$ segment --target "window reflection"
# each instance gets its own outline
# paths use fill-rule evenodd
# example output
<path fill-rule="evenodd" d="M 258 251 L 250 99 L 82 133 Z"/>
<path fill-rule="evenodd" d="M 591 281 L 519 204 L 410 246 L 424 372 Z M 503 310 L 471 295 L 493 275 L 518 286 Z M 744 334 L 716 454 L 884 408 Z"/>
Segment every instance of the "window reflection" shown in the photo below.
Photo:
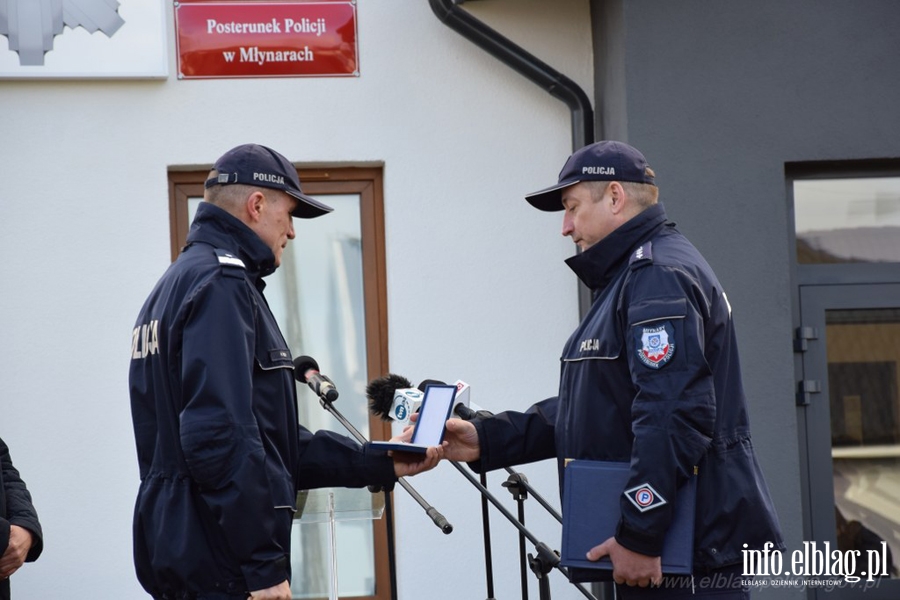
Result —
<path fill-rule="evenodd" d="M 838 263 L 900 262 L 900 177 L 870 177 L 862 178 L 794 180 L 793 184 L 797 259 L 800 264 Z"/>
<path fill-rule="evenodd" d="M 900 350 L 894 342 L 900 334 L 900 309 L 878 310 L 835 310 L 826 312 L 829 399 L 830 403 L 837 542 L 841 551 L 859 550 L 864 557 L 870 551 L 883 551 L 888 563 L 886 570 L 889 577 L 897 577 L 897 561 L 900 556 L 900 404 L 898 364 L 900 360 Z"/>

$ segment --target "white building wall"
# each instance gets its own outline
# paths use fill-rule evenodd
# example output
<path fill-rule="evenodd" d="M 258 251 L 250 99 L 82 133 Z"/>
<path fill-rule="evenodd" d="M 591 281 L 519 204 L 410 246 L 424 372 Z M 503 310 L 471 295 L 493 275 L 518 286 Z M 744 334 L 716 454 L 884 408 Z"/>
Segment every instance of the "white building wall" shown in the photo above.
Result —
<path fill-rule="evenodd" d="M 145 598 L 135 579 L 131 559 L 131 514 L 138 481 L 127 391 L 130 334 L 139 306 L 169 262 L 168 166 L 209 166 L 226 148 L 251 141 L 270 145 L 298 163 L 384 164 L 390 369 L 413 379 L 464 379 L 473 386 L 473 400 L 489 410 L 521 409 L 556 392 L 559 349 L 577 321 L 576 279 L 562 262 L 574 249 L 560 234 L 560 215 L 537 212 L 526 204 L 522 194 L 552 184 L 571 147 L 570 115 L 564 105 L 443 25 L 425 0 L 362 0 L 358 6 L 360 78 L 338 78 L 178 81 L 176 76 L 172 6 L 167 2 L 171 75 L 164 81 L 0 81 L 0 389 L 0 431 L 33 495 L 45 532 L 45 554 L 12 577 L 15 599 Z M 398 588 L 401 600 L 483 597 L 485 592 L 480 508 L 478 494 L 449 463 L 410 481 L 455 527 L 444 536 L 402 490 L 397 491 Z M 590 28 L 587 0 L 494 0 L 466 3 L 465 8 L 577 82 L 592 98 Z M 520 595 L 516 531 L 492 511 L 497 596 Z M 547 499 L 558 505 L 555 465 L 543 463 L 522 469 Z M 530 500 L 527 525 L 552 547 L 559 546 L 559 528 Z M 582 597 L 556 573 L 551 576 L 555 598 Z M 502 472 L 490 476 L 495 494 L 514 512 Z"/>

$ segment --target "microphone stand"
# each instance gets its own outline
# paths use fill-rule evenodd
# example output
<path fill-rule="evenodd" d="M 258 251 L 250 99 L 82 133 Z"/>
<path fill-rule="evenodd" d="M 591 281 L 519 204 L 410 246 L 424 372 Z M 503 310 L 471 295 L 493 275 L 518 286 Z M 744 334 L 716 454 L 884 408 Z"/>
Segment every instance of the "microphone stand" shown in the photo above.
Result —
<path fill-rule="evenodd" d="M 562 525 L 562 517 L 527 481 L 525 475 L 508 467 L 503 467 L 510 475 L 503 486 L 508 488 L 519 505 L 520 511 L 520 521 L 524 526 L 524 515 L 523 500 L 527 499 L 529 492 L 542 507 Z M 592 592 L 599 592 L 599 598 L 591 596 L 598 600 L 613 600 L 615 594 L 612 582 L 595 582 Z M 520 533 L 520 560 L 524 566 L 525 561 L 524 538 Z M 523 593 L 523 598 L 527 598 L 527 591 Z M 486 481 L 482 473 L 482 484 Z M 482 497 L 482 502 L 486 507 L 486 501 Z"/>
<path fill-rule="evenodd" d="M 417 502 L 425 511 L 427 515 L 431 518 L 435 525 L 439 527 L 444 534 L 448 534 L 453 531 L 453 527 L 442 514 L 437 511 L 434 507 L 427 503 L 424 499 L 403 477 L 399 477 L 398 482 Z M 319 400 L 322 407 L 336 418 L 353 436 L 358 441 L 362 444 L 369 442 L 333 405 L 333 403 L 320 396 Z"/>
<path fill-rule="evenodd" d="M 529 566 L 538 579 L 541 600 L 550 600 L 549 580 L 547 576 L 552 569 L 556 568 L 568 578 L 568 569 L 559 565 L 559 555 L 544 543 L 540 541 L 501 504 L 486 487 L 481 484 L 475 477 L 456 461 L 448 461 L 474 486 L 479 490 L 483 498 L 491 502 L 511 524 L 517 528 L 521 535 L 528 539 L 535 547 L 536 555 L 528 554 Z M 588 599 L 597 600 L 581 583 L 572 583 Z"/>
<path fill-rule="evenodd" d="M 483 521 L 483 531 L 485 562 L 485 566 L 487 593 L 487 600 L 495 600 L 493 584 L 493 571 L 491 547 L 491 540 L 489 514 L 488 502 L 486 496 L 482 494 L 481 502 Z M 482 472 L 480 475 L 480 482 L 483 487 L 487 488 L 487 482 L 486 473 Z"/>
<path fill-rule="evenodd" d="M 517 504 L 518 520 L 520 524 L 525 525 L 524 501 L 527 497 L 528 491 L 521 485 L 525 480 L 524 475 L 517 474 L 511 476 L 501 485 L 509 490 Z M 528 600 L 527 575 L 527 569 L 525 543 L 525 536 L 519 531 L 520 573 L 522 596 L 522 600 Z"/>
<path fill-rule="evenodd" d="M 393 510 L 391 496 L 385 489 L 385 501 L 386 523 L 388 542 L 389 575 L 391 587 L 391 596 L 393 600 L 397 600 L 397 588 L 394 539 L 393 532 Z M 448 534 L 453 531 L 453 527 L 442 514 L 429 504 L 423 498 L 403 477 L 399 477 L 398 482 L 417 502 L 436 525 L 441 529 L 444 534 Z M 355 426 L 346 419 L 339 410 L 334 407 L 333 402 L 322 395 L 319 396 L 320 405 L 340 422 L 353 436 L 359 443 L 364 444 L 368 441 Z M 377 486 L 370 486 L 370 491 L 375 492 L 380 491 Z"/>
<path fill-rule="evenodd" d="M 509 490 L 517 504 L 518 512 L 518 521 L 525 526 L 524 500 L 528 498 L 529 492 L 561 525 L 562 519 L 560 514 L 529 484 L 525 475 L 510 468 L 504 467 L 510 477 L 501 485 Z M 519 536 L 521 583 L 523 600 L 528 600 L 525 541 L 524 535 L 520 532 Z"/>
<path fill-rule="evenodd" d="M 504 468 L 510 475 L 503 485 L 511 492 L 518 505 L 519 513 L 518 521 L 494 498 L 486 488 L 485 474 L 481 473 L 481 484 L 457 462 L 450 461 L 481 493 L 485 524 L 487 529 L 486 500 L 490 500 L 500 511 L 519 531 L 520 555 L 523 600 L 527 600 L 528 596 L 525 569 L 525 554 L 524 541 L 526 537 L 535 545 L 538 552 L 537 556 L 528 555 L 530 568 L 537 575 L 542 600 L 550 598 L 549 582 L 546 576 L 553 567 L 557 568 L 568 578 L 567 568 L 559 566 L 559 556 L 544 544 L 537 541 L 524 526 L 524 501 L 529 493 L 562 525 L 562 517 L 528 482 L 524 475 L 508 467 Z M 454 408 L 454 413 L 463 420 L 492 417 L 493 413 L 485 410 L 473 411 L 468 406 L 460 405 Z M 581 583 L 571 582 L 587 599 L 598 600 Z M 485 535 L 485 553 L 488 554 L 489 536 Z"/>
<path fill-rule="evenodd" d="M 520 487 L 523 489 L 523 498 L 527 498 L 529 493 L 533 496 L 536 501 L 562 525 L 562 516 L 529 484 L 525 475 L 509 467 L 504 468 L 510 476 L 502 486 L 508 487 L 515 497 L 516 490 Z"/>
<path fill-rule="evenodd" d="M 389 575 L 391 594 L 392 600 L 397 600 L 396 570 L 395 557 L 395 545 L 393 533 L 393 508 L 390 494 L 384 493 L 385 503 L 386 527 L 388 549 Z M 327 399 L 324 394 L 317 394 L 321 406 L 338 420 L 353 436 L 357 441 L 363 444 L 367 441 L 363 435 L 333 406 L 333 401 Z M 369 492 L 374 493 L 381 491 L 378 486 L 369 486 Z"/>

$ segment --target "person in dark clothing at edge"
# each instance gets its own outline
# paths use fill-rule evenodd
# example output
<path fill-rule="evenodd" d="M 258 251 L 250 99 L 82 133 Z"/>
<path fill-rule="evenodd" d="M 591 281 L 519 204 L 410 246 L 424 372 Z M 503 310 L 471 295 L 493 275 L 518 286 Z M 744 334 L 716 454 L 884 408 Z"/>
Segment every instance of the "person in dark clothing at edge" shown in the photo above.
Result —
<path fill-rule="evenodd" d="M 290 532 L 298 490 L 330 486 L 359 487 L 375 484 L 391 488 L 397 479 L 435 467 L 443 450 L 431 447 L 425 455 L 389 454 L 329 431 L 312 432 L 299 425 L 292 356 L 262 293 L 265 278 L 280 265 L 283 248 L 295 235 L 292 218 L 315 218 L 333 209 L 302 193 L 296 169 L 284 156 L 262 145 L 245 144 L 228 151 L 216 163 L 205 184 L 205 193 L 181 253 L 158 282 L 140 312 L 134 329 L 129 377 L 132 414 L 141 481 L 134 514 L 134 559 L 139 582 L 154 598 L 169 600 L 222 600 L 240 598 L 290 600 Z"/>
<path fill-rule="evenodd" d="M 40 555 L 43 548 L 42 529 L 30 494 L 18 471 L 13 465 L 8 446 L 0 438 L 0 600 L 11 600 L 10 577 L 26 562 L 34 562 Z"/>
<path fill-rule="evenodd" d="M 621 142 L 603 141 L 582 148 L 568 158 L 554 186 L 525 196 L 531 205 L 543 211 L 564 211 L 562 234 L 571 237 L 582 251 L 566 263 L 593 292 L 593 305 L 562 350 L 558 396 L 541 401 L 523 413 L 510 411 L 470 422 L 457 419 L 448 421 L 444 457 L 469 462 L 477 472 L 556 457 L 562 482 L 565 458 L 631 462 L 627 489 L 650 486 L 657 499 L 642 512 L 624 493 L 620 503 L 621 515 L 615 536 L 598 542 L 588 555 L 589 560 L 610 556 L 620 598 L 676 598 L 709 595 L 724 600 L 750 597 L 742 581 L 742 549 L 761 549 L 767 541 L 784 550 L 778 521 L 751 443 L 747 403 L 742 386 L 732 309 L 713 271 L 693 245 L 669 222 L 659 198 L 654 175 L 641 152 Z M 698 474 L 693 577 L 663 581 L 659 556 L 671 516 L 669 500 L 696 469 Z M 716 585 L 693 586 L 700 575 Z"/>

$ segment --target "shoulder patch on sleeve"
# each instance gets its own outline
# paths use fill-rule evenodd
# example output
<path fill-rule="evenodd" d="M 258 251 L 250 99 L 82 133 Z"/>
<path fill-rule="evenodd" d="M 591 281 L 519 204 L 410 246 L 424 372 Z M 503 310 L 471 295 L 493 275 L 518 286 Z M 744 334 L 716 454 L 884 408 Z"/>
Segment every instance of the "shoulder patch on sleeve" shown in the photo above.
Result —
<path fill-rule="evenodd" d="M 237 267 L 242 269 L 246 269 L 244 262 L 232 253 L 221 249 L 215 249 L 220 264 L 228 266 Z"/>
<path fill-rule="evenodd" d="M 648 483 L 644 483 L 625 491 L 624 494 L 628 499 L 639 511 L 643 512 L 666 505 L 667 501 Z"/>
<path fill-rule="evenodd" d="M 633 269 L 653 262 L 652 255 L 652 241 L 648 241 L 636 249 L 631 255 L 629 259 L 629 266 Z"/>
<path fill-rule="evenodd" d="M 650 369 L 659 369 L 668 363 L 674 357 L 676 349 L 674 324 L 670 321 L 664 321 L 634 327 L 635 345 L 637 356 L 640 362 Z"/>

